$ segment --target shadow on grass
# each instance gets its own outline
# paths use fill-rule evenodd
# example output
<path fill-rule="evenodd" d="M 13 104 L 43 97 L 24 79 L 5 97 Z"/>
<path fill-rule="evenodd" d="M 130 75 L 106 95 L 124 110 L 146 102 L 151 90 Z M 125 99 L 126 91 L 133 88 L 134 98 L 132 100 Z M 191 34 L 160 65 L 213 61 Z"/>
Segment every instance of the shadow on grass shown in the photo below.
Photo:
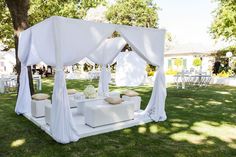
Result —
<path fill-rule="evenodd" d="M 166 110 L 168 118 L 166 121 L 156 123 L 154 122 L 122 130 L 81 139 L 77 142 L 65 145 L 59 144 L 52 140 L 49 136 L 36 126 L 22 116 L 18 116 L 14 113 L 15 99 L 15 94 L 0 95 L 0 156 L 92 156 L 159 156 L 232 156 L 236 156 L 236 108 L 235 104 L 236 96 L 236 88 L 224 86 L 210 86 L 206 88 L 178 89 L 172 87 L 168 88 L 168 95 L 166 101 Z M 91 84 L 97 88 L 98 80 L 91 81 L 79 80 L 67 81 L 67 88 L 74 88 L 81 91 L 88 85 Z M 147 86 L 141 86 L 143 87 L 131 88 L 139 92 L 142 98 L 142 110 L 146 107 L 150 97 L 152 88 Z M 53 83 L 52 79 L 45 79 L 43 82 L 43 92 L 51 94 L 53 89 Z M 116 87 L 112 85 L 110 87 L 111 90 L 124 90 L 128 87 Z"/>

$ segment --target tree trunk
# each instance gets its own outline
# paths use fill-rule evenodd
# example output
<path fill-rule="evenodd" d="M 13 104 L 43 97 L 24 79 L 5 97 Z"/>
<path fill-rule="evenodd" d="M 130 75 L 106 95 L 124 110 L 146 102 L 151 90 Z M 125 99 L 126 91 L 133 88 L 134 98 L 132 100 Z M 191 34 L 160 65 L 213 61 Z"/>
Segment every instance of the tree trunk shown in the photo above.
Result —
<path fill-rule="evenodd" d="M 10 12 L 12 20 L 14 31 L 15 46 L 16 62 L 17 79 L 18 87 L 18 91 L 20 85 L 19 78 L 21 70 L 21 65 L 20 61 L 18 57 L 18 44 L 19 36 L 20 32 L 28 28 L 29 24 L 28 23 L 28 16 L 29 4 L 29 0 L 6 0 L 6 3 Z M 33 81 L 32 75 L 31 68 L 32 67 L 28 66 L 29 82 L 31 95 L 34 94 Z"/>

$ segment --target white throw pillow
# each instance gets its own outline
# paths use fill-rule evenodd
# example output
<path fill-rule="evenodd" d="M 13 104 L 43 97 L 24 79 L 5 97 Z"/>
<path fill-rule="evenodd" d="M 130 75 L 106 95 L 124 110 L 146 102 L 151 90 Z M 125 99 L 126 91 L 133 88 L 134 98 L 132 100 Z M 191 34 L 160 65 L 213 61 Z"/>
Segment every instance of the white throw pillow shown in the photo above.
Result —
<path fill-rule="evenodd" d="M 114 104 L 113 105 L 122 103 L 124 101 L 120 98 L 116 97 L 108 97 L 104 99 L 104 100 L 110 104 Z"/>
<path fill-rule="evenodd" d="M 41 93 L 36 94 L 32 95 L 32 99 L 37 100 L 44 100 L 49 98 L 50 96 L 47 94 Z"/>
<path fill-rule="evenodd" d="M 68 96 L 69 95 L 76 94 L 78 91 L 74 89 L 67 89 Z"/>
<path fill-rule="evenodd" d="M 132 90 L 127 90 L 123 92 L 124 95 L 132 97 L 134 96 L 138 96 L 140 94 Z"/>

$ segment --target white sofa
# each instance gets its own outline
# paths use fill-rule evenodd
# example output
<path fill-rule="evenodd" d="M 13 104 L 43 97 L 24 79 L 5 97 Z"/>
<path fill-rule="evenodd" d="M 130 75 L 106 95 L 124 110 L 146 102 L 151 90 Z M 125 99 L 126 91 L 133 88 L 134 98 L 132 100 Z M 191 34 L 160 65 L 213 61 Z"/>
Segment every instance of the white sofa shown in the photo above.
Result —
<path fill-rule="evenodd" d="M 91 99 L 77 100 L 73 99 L 75 100 L 70 100 L 70 103 L 72 103 L 76 105 L 77 107 L 78 112 L 80 115 L 84 115 L 84 109 L 86 105 L 95 105 L 103 103 L 104 99 L 103 101 L 104 98 L 102 97 L 98 97 L 100 98 Z"/>
<path fill-rule="evenodd" d="M 51 101 L 49 99 L 41 100 L 36 100 L 32 99 L 31 104 L 31 114 L 32 116 L 37 118 L 40 117 L 44 117 L 45 115 L 45 105 L 50 104 L 51 104 Z"/>
<path fill-rule="evenodd" d="M 123 94 L 122 99 L 125 101 L 133 101 L 135 105 L 135 111 L 139 111 L 141 106 L 141 97 L 139 96 L 135 96 L 131 97 L 124 95 Z"/>
<path fill-rule="evenodd" d="M 131 101 L 125 101 L 120 104 L 114 105 L 109 104 L 105 102 L 101 103 L 103 104 L 91 105 L 86 105 L 84 111 L 85 120 L 85 124 L 92 127 L 97 127 L 101 126 L 115 123 L 125 121 L 134 119 L 134 103 Z"/>

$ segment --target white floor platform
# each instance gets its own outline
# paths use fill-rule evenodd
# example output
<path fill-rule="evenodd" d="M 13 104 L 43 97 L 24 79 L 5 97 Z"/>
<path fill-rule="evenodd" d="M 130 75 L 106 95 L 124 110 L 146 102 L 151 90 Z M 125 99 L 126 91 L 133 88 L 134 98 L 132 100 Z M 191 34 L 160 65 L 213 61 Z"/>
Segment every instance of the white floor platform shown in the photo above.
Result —
<path fill-rule="evenodd" d="M 103 126 L 94 128 L 87 126 L 84 121 L 84 116 L 78 114 L 77 112 L 77 108 L 73 108 L 71 109 L 75 124 L 80 136 L 80 138 L 96 135 L 113 131 L 131 127 L 143 124 L 148 123 L 152 121 L 151 119 L 147 117 L 145 118 L 141 118 L 137 116 L 137 113 L 135 113 L 135 118 L 132 120 L 126 121 L 108 125 Z M 24 114 L 24 116 L 35 124 L 51 136 L 49 124 L 48 126 L 45 122 L 45 118 L 43 117 L 41 118 L 37 118 L 33 117 L 29 114 Z"/>

